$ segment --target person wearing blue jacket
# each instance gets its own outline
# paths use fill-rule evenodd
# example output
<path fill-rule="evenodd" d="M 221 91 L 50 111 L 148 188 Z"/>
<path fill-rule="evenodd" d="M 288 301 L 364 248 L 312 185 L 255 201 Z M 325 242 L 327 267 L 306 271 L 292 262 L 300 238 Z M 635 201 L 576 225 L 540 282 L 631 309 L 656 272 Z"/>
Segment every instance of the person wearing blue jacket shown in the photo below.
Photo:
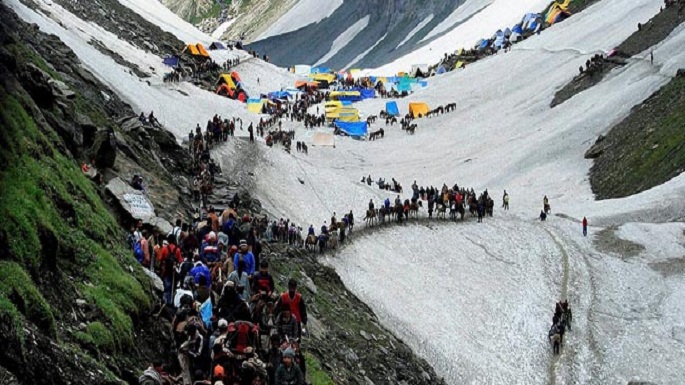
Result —
<path fill-rule="evenodd" d="M 200 284 L 200 277 L 204 275 L 205 279 L 204 281 L 208 288 L 211 284 L 211 275 L 209 270 L 207 266 L 206 267 L 200 259 L 199 261 L 199 257 L 196 257 L 196 261 L 194 266 L 189 273 L 193 278 L 196 284 Z"/>
<path fill-rule="evenodd" d="M 386 198 L 384 202 L 385 208 L 388 209 L 390 208 L 390 199 L 386 197 Z"/>
<path fill-rule="evenodd" d="M 244 260 L 246 265 L 244 271 L 251 277 L 253 276 L 256 268 L 255 264 L 255 260 L 254 256 L 252 252 L 248 250 L 248 246 L 247 241 L 243 239 L 244 240 L 240 240 L 239 247 L 239 251 L 235 254 L 234 259 L 234 269 L 237 270 L 239 261 Z"/>

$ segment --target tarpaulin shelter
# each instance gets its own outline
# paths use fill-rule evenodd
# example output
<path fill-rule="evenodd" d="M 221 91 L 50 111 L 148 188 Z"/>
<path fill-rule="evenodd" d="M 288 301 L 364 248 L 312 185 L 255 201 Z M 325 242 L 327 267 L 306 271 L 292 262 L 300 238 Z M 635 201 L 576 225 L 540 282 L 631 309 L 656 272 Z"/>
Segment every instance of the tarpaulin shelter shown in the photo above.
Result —
<path fill-rule="evenodd" d="M 409 112 L 412 116 L 414 118 L 423 117 L 427 116 L 426 115 L 430 110 L 427 104 L 423 102 L 410 102 L 409 105 Z"/>
<path fill-rule="evenodd" d="M 330 93 L 330 98 L 334 100 L 345 100 L 358 101 L 362 100 L 361 93 L 358 91 L 334 91 Z"/>
<path fill-rule="evenodd" d="M 179 62 L 179 57 L 177 56 L 168 56 L 163 59 L 163 64 L 167 65 L 168 66 L 174 67 L 178 66 Z"/>
<path fill-rule="evenodd" d="M 260 114 L 262 111 L 264 104 L 266 101 L 262 99 L 248 99 L 247 102 L 247 108 L 249 112 Z"/>
<path fill-rule="evenodd" d="M 220 42 L 212 42 L 208 48 L 211 50 L 224 50 L 227 48 Z"/>
<path fill-rule="evenodd" d="M 332 133 L 316 132 L 312 136 L 312 145 L 317 146 L 330 146 L 335 147 L 335 137 Z"/>
<path fill-rule="evenodd" d="M 361 98 L 364 99 L 371 99 L 375 98 L 375 90 L 371 89 L 363 89 L 359 90 Z"/>
<path fill-rule="evenodd" d="M 441 65 L 437 68 L 436 73 L 437 75 L 442 74 L 446 72 L 447 72 L 444 66 Z"/>
<path fill-rule="evenodd" d="M 318 73 L 316 74 L 312 74 L 311 73 L 310 78 L 315 81 L 325 81 L 329 83 L 329 84 L 334 82 L 335 80 L 335 74 L 325 73 Z"/>
<path fill-rule="evenodd" d="M 368 131 L 368 127 L 366 122 L 348 122 L 336 121 L 335 125 L 341 132 L 354 137 L 360 137 L 366 135 Z"/>
<path fill-rule="evenodd" d="M 458 61 L 455 65 L 455 69 L 457 69 L 461 68 L 465 66 L 463 61 Z"/>
<path fill-rule="evenodd" d="M 267 94 L 268 99 L 273 100 L 282 99 L 286 99 L 290 97 L 290 95 L 288 92 L 282 91 L 274 91 Z"/>
<path fill-rule="evenodd" d="M 386 113 L 391 116 L 398 116 L 400 115 L 397 103 L 396 101 L 388 101 L 390 102 L 386 102 Z"/>
<path fill-rule="evenodd" d="M 552 25 L 565 19 L 570 16 L 570 12 L 567 10 L 568 0 L 565 4 L 560 4 L 555 2 L 550 8 L 545 17 L 545 21 L 549 24 Z"/>
<path fill-rule="evenodd" d="M 348 122 L 354 122 L 359 121 L 359 111 L 355 108 L 345 107 L 341 107 L 334 110 L 326 112 L 326 119 L 330 121 L 334 120 L 338 120 Z"/>
<path fill-rule="evenodd" d="M 184 52 L 187 51 L 188 51 L 189 54 L 193 56 L 202 56 L 195 45 L 191 44 L 189 44 L 184 48 Z"/>

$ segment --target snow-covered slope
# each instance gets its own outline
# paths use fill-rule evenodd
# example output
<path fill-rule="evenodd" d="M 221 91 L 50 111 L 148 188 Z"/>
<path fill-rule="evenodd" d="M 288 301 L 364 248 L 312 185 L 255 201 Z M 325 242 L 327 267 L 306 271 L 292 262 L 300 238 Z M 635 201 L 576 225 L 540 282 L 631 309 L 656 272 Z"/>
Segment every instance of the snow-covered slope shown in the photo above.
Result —
<path fill-rule="evenodd" d="M 325 1 L 317 0 L 300 0 L 284 15 L 281 17 L 264 32 L 259 35 L 255 40 L 261 40 L 269 37 L 287 33 L 317 22 L 328 17 L 339 7 L 343 4 L 343 0 L 329 0 Z"/>
<path fill-rule="evenodd" d="M 309 17 L 301 17 L 283 22 L 291 27 L 278 34 L 270 33 L 262 36 L 249 47 L 269 55 L 274 63 L 285 66 L 320 63 L 333 68 L 342 69 L 346 66 L 361 68 L 373 68 L 382 67 L 383 74 L 411 69 L 412 64 L 439 62 L 445 52 L 452 52 L 459 48 L 471 48 L 481 38 L 489 38 L 499 29 L 509 28 L 520 21 L 526 13 L 543 11 L 549 5 L 550 0 L 468 0 L 458 1 L 432 0 L 421 2 L 409 2 L 398 0 L 345 0 L 343 4 L 331 11 L 329 7 L 319 13 L 317 8 L 324 4 L 311 8 L 310 16 L 319 21 L 314 24 Z M 334 42 L 349 27 L 365 17 L 369 18 L 368 26 L 358 32 L 345 50 L 338 51 L 334 49 Z M 291 50 L 286 47 L 307 46 L 307 50 Z M 295 15 L 295 9 L 288 14 Z"/>
<path fill-rule="evenodd" d="M 258 116 L 248 112 L 244 104 L 224 98 L 188 83 L 164 83 L 161 78 L 170 69 L 162 64 L 162 58 L 141 50 L 100 27 L 92 23 L 81 20 L 58 5 L 48 0 L 35 1 L 41 11 L 36 12 L 26 7 L 18 0 L 7 0 L 8 4 L 25 20 L 37 24 L 43 31 L 56 34 L 73 49 L 85 67 L 116 92 L 137 111 L 154 111 L 156 117 L 180 139 L 199 123 L 203 127 L 205 122 L 217 113 L 223 116 L 240 117 L 246 122 L 258 120 Z M 256 94 L 273 91 L 272 84 L 292 85 L 295 80 L 293 75 L 272 65 L 250 57 L 242 51 L 209 51 L 214 60 L 220 63 L 230 58 L 240 57 L 242 62 L 237 68 L 247 91 Z M 121 0 L 121 2 L 184 41 L 208 43 L 212 39 L 180 19 L 165 8 L 156 0 Z M 92 39 L 96 39 L 125 59 L 150 73 L 151 77 L 142 79 L 88 43 Z M 262 83 L 261 79 L 273 79 Z"/>
<path fill-rule="evenodd" d="M 353 210 L 359 225 L 369 199 L 379 202 L 389 194 L 358 182 L 362 175 L 398 179 L 406 188 L 415 180 L 421 185 L 458 184 L 488 190 L 497 198 L 505 188 L 511 196 L 511 212 L 498 211 L 483 223 L 438 224 L 423 222 L 361 236 L 341 254 L 328 258 L 349 287 L 373 308 L 381 321 L 431 362 L 450 384 L 623 384 L 632 379 L 679 385 L 685 372 L 684 343 L 682 257 L 685 253 L 682 224 L 656 224 L 685 216 L 685 175 L 630 198 L 594 202 L 587 176 L 590 163 L 582 157 L 594 140 L 672 77 L 685 63 L 685 27 L 677 28 L 666 41 L 654 48 L 655 65 L 638 58 L 611 73 L 604 81 L 552 110 L 548 106 L 556 90 L 568 82 L 590 54 L 615 46 L 659 10 L 661 3 L 651 0 L 604 0 L 539 36 L 516 45 L 511 53 L 490 57 L 466 68 L 430 80 L 429 87 L 397 102 L 404 114 L 410 101 L 424 101 L 434 106 L 457 102 L 457 111 L 435 118 L 419 120 L 417 133 L 411 137 L 397 127 L 387 128 L 385 138 L 370 143 L 338 137 L 335 149 L 311 147 L 308 156 L 258 145 L 261 158 L 253 179 L 262 204 L 275 216 L 289 218 L 301 226 L 320 225 L 333 214 Z M 15 0 L 5 0 L 22 18 L 60 36 L 91 71 L 138 110 L 152 111 L 180 137 L 216 113 L 256 121 L 243 105 L 200 90 L 189 84 L 163 84 L 161 59 L 139 49 L 97 26 L 80 20 L 48 0 L 37 0 L 41 12 L 34 12 Z M 497 0 L 469 19 L 467 11 L 451 20 L 463 20 L 464 31 L 478 37 L 479 20 L 485 34 L 539 5 L 536 1 L 507 2 Z M 210 38 L 159 7 L 158 0 L 120 0 L 124 4 L 185 41 L 209 42 Z M 249 92 L 266 92 L 293 83 L 294 77 L 282 69 L 245 57 L 238 69 Z M 568 296 L 574 310 L 574 327 L 559 358 L 552 358 L 545 341 L 555 301 Z M 616 226 L 615 236 L 643 245 L 646 250 L 629 258 L 602 245 L 599 229 Z M 151 73 L 151 78 L 141 79 L 87 43 L 95 38 L 130 62 Z M 535 221 L 543 196 L 549 196 L 554 214 L 545 224 Z M 367 49 L 354 39 L 339 50 L 348 62 Z M 377 114 L 386 103 L 378 98 L 357 105 L 365 115 Z M 297 128 L 297 140 L 309 142 L 312 132 L 286 120 L 283 129 Z M 592 227 L 587 238 L 581 235 L 578 220 L 587 215 Z M 401 60 L 430 63 L 430 50 Z M 230 162 L 231 148 L 219 148 L 216 153 Z M 439 13 L 425 28 L 437 28 Z M 346 29 L 364 16 L 349 19 Z M 406 45 L 423 36 L 417 33 Z"/>
<path fill-rule="evenodd" d="M 275 216 L 289 218 L 299 225 L 320 227 L 335 211 L 338 217 L 352 209 L 359 224 L 370 198 L 377 204 L 389 194 L 358 182 L 362 176 L 396 178 L 407 188 L 412 182 L 439 187 L 444 183 L 486 188 L 497 198 L 505 188 L 511 196 L 511 212 L 496 211 L 495 218 L 451 225 L 420 224 L 372 233 L 329 260 L 352 289 L 374 309 L 382 321 L 428 359 L 451 384 L 471 383 L 570 384 L 624 384 L 633 379 L 669 384 L 680 383 L 684 369 L 682 306 L 676 304 L 685 294 L 681 269 L 665 280 L 659 266 L 681 263 L 685 252 L 682 225 L 635 224 L 631 222 L 662 222 L 685 216 L 685 174 L 643 193 L 623 199 L 594 202 L 587 175 L 591 162 L 582 157 L 594 140 L 675 75 L 676 69 L 685 66 L 685 53 L 674 48 L 685 45 L 685 27 L 681 26 L 654 50 L 655 64 L 637 58 L 611 73 L 603 82 L 551 110 L 548 105 L 556 91 L 570 80 L 589 55 L 615 46 L 632 33 L 638 22 L 644 22 L 660 10 L 658 1 L 638 0 L 627 6 L 622 0 L 604 0 L 539 36 L 515 46 L 511 53 L 494 56 L 458 71 L 430 80 L 428 88 L 398 102 L 402 114 L 410 101 L 426 101 L 431 107 L 457 102 L 455 113 L 418 121 L 417 133 L 411 136 L 397 128 L 386 127 L 385 138 L 370 143 L 338 137 L 335 149 L 310 147 L 309 155 L 287 154 L 277 147 L 264 150 L 264 161 L 255 178 L 264 204 Z M 575 327 L 567 336 L 565 351 L 558 359 L 551 356 L 546 340 L 555 301 L 568 297 L 575 310 Z M 617 236 L 644 245 L 648 250 L 631 260 L 620 250 L 606 251 L 606 240 L 596 234 L 605 226 L 618 226 Z M 364 115 L 377 114 L 387 102 L 378 98 L 358 104 Z M 550 199 L 554 215 L 545 224 L 535 220 L 546 194 Z M 579 221 L 586 215 L 592 226 L 589 237 L 582 237 Z M 296 139 L 308 141 L 312 132 L 300 130 Z"/>

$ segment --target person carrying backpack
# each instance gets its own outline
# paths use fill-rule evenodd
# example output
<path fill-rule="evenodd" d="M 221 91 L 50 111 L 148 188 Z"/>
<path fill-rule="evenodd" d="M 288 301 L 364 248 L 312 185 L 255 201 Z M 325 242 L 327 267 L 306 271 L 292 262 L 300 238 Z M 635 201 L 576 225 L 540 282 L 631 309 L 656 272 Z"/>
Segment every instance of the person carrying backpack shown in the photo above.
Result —
<path fill-rule="evenodd" d="M 167 241 L 164 242 L 161 253 L 161 261 L 162 270 L 161 277 L 164 283 L 164 300 L 166 304 L 172 304 L 172 292 L 176 275 L 175 269 L 177 264 L 179 264 L 183 262 L 180 249 L 176 244 L 175 238 L 173 235 L 169 235 Z"/>
<path fill-rule="evenodd" d="M 237 270 L 239 260 L 244 260 L 246 265 L 245 272 L 251 277 L 253 276 L 256 268 L 254 256 L 250 250 L 249 252 L 247 241 L 243 239 L 240 241 L 239 252 L 235 254 L 233 262 L 234 262 L 234 270 Z"/>

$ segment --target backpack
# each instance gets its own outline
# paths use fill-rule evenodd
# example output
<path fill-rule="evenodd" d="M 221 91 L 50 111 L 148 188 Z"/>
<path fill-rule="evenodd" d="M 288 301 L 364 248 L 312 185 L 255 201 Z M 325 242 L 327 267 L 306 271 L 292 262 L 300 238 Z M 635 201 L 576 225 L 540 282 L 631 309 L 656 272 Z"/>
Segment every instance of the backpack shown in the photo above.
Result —
<path fill-rule="evenodd" d="M 172 252 L 171 245 L 167 245 L 166 247 L 168 251 L 167 258 L 163 261 L 164 265 L 164 275 L 167 276 L 173 272 L 174 270 L 174 266 L 176 259 L 175 251 L 178 250 L 177 245 Z"/>
<path fill-rule="evenodd" d="M 134 255 L 137 260 L 141 263 L 143 262 L 144 257 L 144 253 L 140 242 L 135 242 L 133 246 Z"/>

